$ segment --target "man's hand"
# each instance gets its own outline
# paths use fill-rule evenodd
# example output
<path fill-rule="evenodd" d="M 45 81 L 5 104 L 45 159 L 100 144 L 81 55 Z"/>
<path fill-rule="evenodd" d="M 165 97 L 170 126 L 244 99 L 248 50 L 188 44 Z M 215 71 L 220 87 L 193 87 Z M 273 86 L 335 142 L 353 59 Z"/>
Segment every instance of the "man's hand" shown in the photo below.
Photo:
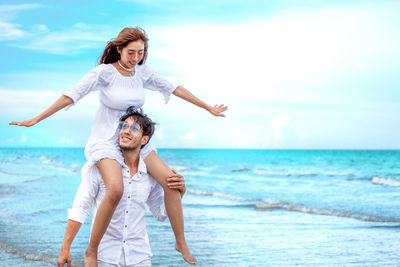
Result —
<path fill-rule="evenodd" d="M 60 255 L 57 262 L 58 263 L 58 267 L 64 267 L 64 264 L 67 263 L 67 267 L 71 267 L 71 262 L 72 258 L 69 249 L 66 249 L 62 248 L 60 254 Z"/>
<path fill-rule="evenodd" d="M 186 190 L 184 178 L 183 176 L 179 174 L 174 170 L 171 171 L 175 174 L 170 175 L 167 181 L 168 182 L 168 186 L 170 189 L 174 189 L 179 190 L 182 198 L 186 191 Z"/>

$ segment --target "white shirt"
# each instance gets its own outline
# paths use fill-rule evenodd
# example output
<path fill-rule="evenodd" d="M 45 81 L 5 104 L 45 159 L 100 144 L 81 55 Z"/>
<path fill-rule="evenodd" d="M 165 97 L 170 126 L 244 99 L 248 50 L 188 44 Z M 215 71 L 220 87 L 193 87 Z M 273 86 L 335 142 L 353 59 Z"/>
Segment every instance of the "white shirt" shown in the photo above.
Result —
<path fill-rule="evenodd" d="M 92 91 L 99 90 L 100 105 L 96 113 L 91 134 L 85 148 L 85 155 L 88 161 L 96 162 L 103 158 L 117 159 L 122 166 L 123 159 L 118 146 L 116 142 L 117 138 L 117 128 L 120 117 L 124 114 L 128 107 L 133 106 L 139 108 L 143 106 L 145 99 L 144 88 L 161 92 L 164 95 L 165 103 L 167 103 L 171 94 L 177 87 L 157 74 L 154 70 L 144 64 L 135 66 L 135 74 L 131 77 L 124 76 L 111 64 L 100 64 L 84 76 L 76 86 L 68 90 L 62 92 L 62 94 L 71 98 L 75 104 L 83 97 Z M 71 104 L 65 108 L 70 108 Z"/>
<path fill-rule="evenodd" d="M 167 218 L 167 214 L 164 203 L 164 193 L 162 187 L 147 172 L 146 165 L 140 155 L 139 162 L 138 171 L 132 178 L 129 172 L 129 168 L 124 164 L 122 170 L 123 174 L 124 190 L 123 195 L 114 213 L 110 223 L 99 245 L 98 254 L 98 260 L 114 264 L 119 264 L 122 252 L 124 252 L 126 265 L 137 264 L 146 258 L 152 256 L 145 221 L 145 204 L 147 204 L 154 217 L 161 222 Z M 89 212 L 94 200 L 92 225 L 96 216 L 97 210 L 101 202 L 105 195 L 106 188 L 102 178 L 97 168 L 94 164 L 87 162 L 90 166 L 87 168 L 88 172 L 86 177 L 82 176 L 82 181 L 75 196 L 72 209 L 68 210 L 68 219 L 82 223 L 89 217 Z"/>

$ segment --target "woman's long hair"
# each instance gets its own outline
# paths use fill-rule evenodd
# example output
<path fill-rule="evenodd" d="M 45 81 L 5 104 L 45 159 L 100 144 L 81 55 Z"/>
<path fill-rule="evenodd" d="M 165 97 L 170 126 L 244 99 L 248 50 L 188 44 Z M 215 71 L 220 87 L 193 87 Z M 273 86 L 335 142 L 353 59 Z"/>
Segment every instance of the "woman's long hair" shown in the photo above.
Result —
<path fill-rule="evenodd" d="M 146 34 L 144 30 L 139 27 L 133 28 L 124 28 L 115 39 L 110 41 L 106 46 L 100 59 L 99 64 L 107 64 L 116 62 L 120 59 L 120 55 L 117 50 L 117 46 L 121 49 L 127 46 L 130 42 L 135 41 L 142 40 L 144 43 L 144 54 L 142 60 L 137 64 L 141 65 L 145 63 L 147 57 L 148 51 L 148 39 Z"/>

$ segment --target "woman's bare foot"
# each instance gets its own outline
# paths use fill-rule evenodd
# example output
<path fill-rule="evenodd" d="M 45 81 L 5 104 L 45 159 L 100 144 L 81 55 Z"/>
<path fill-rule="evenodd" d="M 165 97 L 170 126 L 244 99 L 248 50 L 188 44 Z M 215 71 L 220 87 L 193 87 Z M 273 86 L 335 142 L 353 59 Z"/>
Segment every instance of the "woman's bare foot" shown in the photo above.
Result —
<path fill-rule="evenodd" d="M 184 260 L 189 263 L 192 264 L 196 264 L 197 262 L 196 258 L 190 253 L 189 249 L 186 244 L 178 245 L 176 242 L 175 249 L 182 254 Z"/>
<path fill-rule="evenodd" d="M 98 267 L 97 262 L 97 253 L 92 251 L 88 249 L 85 253 L 84 258 L 84 263 L 85 267 Z"/>

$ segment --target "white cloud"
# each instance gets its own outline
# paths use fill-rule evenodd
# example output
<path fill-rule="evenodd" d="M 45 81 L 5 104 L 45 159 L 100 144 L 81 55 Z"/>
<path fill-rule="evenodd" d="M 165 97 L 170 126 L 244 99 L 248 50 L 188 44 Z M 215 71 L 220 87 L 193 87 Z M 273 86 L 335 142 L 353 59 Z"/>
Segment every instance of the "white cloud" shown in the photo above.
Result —
<path fill-rule="evenodd" d="M 26 143 L 28 139 L 28 138 L 25 134 L 21 134 L 21 137 L 19 139 L 11 138 L 7 139 L 6 142 L 9 143 Z"/>
<path fill-rule="evenodd" d="M 196 138 L 198 134 L 198 132 L 193 130 L 190 131 L 184 136 L 183 137 L 184 140 L 192 140 L 196 139 Z"/>
<path fill-rule="evenodd" d="M 12 12 L 17 12 L 23 10 L 37 8 L 41 7 L 41 5 L 39 4 L 20 4 L 18 5 L 0 5 L 0 14 L 4 14 Z"/>
<path fill-rule="evenodd" d="M 13 44 L 14 46 L 31 50 L 37 50 L 53 54 L 61 54 L 63 55 L 83 53 L 87 49 L 91 49 L 104 47 L 107 42 L 114 33 L 115 35 L 115 31 L 110 29 L 110 27 L 105 25 L 90 25 L 82 23 L 78 23 L 69 28 L 56 31 L 50 31 L 46 25 L 40 25 L 39 30 L 43 31 L 37 34 L 29 40 L 23 43 L 17 44 Z"/>
<path fill-rule="evenodd" d="M 283 113 L 276 118 L 271 121 L 271 126 L 273 130 L 274 136 L 277 140 L 278 139 L 282 137 L 282 130 L 289 125 L 290 119 L 290 118 L 289 114 L 285 113 Z"/>
<path fill-rule="evenodd" d="M 304 140 L 308 139 L 308 134 L 306 133 L 301 133 L 299 136 L 299 140 Z"/>
<path fill-rule="evenodd" d="M 118 30 L 114 29 L 110 30 L 111 27 L 107 25 L 90 25 L 80 22 L 64 29 L 54 31 L 44 24 L 38 24 L 27 26 L 17 24 L 12 21 L 18 16 L 20 11 L 30 9 L 41 7 L 39 4 L 24 4 L 22 5 L 6 5 L 0 6 L 0 40 L 13 40 L 12 46 L 32 50 L 36 50 L 53 54 L 77 54 L 82 53 L 87 49 L 102 47 Z"/>
<path fill-rule="evenodd" d="M 14 40 L 23 38 L 28 36 L 31 34 L 27 30 L 21 29 L 22 27 L 21 25 L 13 23 L 12 20 L 18 15 L 20 11 L 30 9 L 41 7 L 41 5 L 37 4 L 21 4 L 19 5 L 0 5 L 0 40 Z"/>
<path fill-rule="evenodd" d="M 32 26 L 32 30 L 36 32 L 48 32 L 50 31 L 48 27 L 44 24 L 36 24 Z"/>
<path fill-rule="evenodd" d="M 155 129 L 155 134 L 154 134 L 157 139 L 158 140 L 160 141 L 164 139 L 164 132 L 165 128 L 161 126 Z"/>
<path fill-rule="evenodd" d="M 26 32 L 20 29 L 20 25 L 15 24 L 3 21 L 0 21 L 0 40 L 11 40 L 20 38 L 26 35 Z"/>
<path fill-rule="evenodd" d="M 149 63 L 154 58 L 163 63 L 156 67 L 161 70 L 165 65 L 165 72 L 174 73 L 182 80 L 184 85 L 196 92 L 200 92 L 202 97 L 214 98 L 216 102 L 227 102 L 233 99 L 239 99 L 244 102 L 253 100 L 292 104 L 297 103 L 342 104 L 358 102 L 366 98 L 369 93 L 359 91 L 360 76 L 377 75 L 376 63 L 389 58 L 399 58 L 400 32 L 393 33 L 394 25 L 399 25 L 398 19 L 393 16 L 387 16 L 387 10 L 363 9 L 348 7 L 331 7 L 330 9 L 315 11 L 297 11 L 267 18 L 248 20 L 236 24 L 216 25 L 194 25 L 167 27 L 156 27 L 147 29 L 151 41 L 150 46 Z M 381 65 L 385 68 L 391 65 Z M 372 96 L 369 101 L 374 102 Z M 344 93 L 347 97 L 343 98 Z"/>
<path fill-rule="evenodd" d="M 1 113 L 3 117 L 7 117 L 11 120 L 23 119 L 27 119 L 38 115 L 53 103 L 61 96 L 61 92 L 45 91 L 21 90 L 4 90 L 0 89 L 0 99 Z M 60 109 L 58 116 L 63 116 L 86 119 L 90 116 L 93 117 L 98 105 L 98 94 L 95 92 L 85 97 L 76 104 L 76 106 L 72 107 L 66 112 Z"/>
<path fill-rule="evenodd" d="M 25 143 L 27 141 L 27 137 L 23 134 L 21 134 L 21 140 L 19 140 L 23 143 Z"/>
<path fill-rule="evenodd" d="M 73 143 L 72 139 L 64 138 L 63 138 L 59 140 L 59 143 L 62 144 L 72 144 Z"/>
<path fill-rule="evenodd" d="M 270 145 L 271 137 L 268 135 L 264 136 L 261 140 L 261 146 L 262 148 L 266 148 L 270 146 L 271 144 Z"/>

